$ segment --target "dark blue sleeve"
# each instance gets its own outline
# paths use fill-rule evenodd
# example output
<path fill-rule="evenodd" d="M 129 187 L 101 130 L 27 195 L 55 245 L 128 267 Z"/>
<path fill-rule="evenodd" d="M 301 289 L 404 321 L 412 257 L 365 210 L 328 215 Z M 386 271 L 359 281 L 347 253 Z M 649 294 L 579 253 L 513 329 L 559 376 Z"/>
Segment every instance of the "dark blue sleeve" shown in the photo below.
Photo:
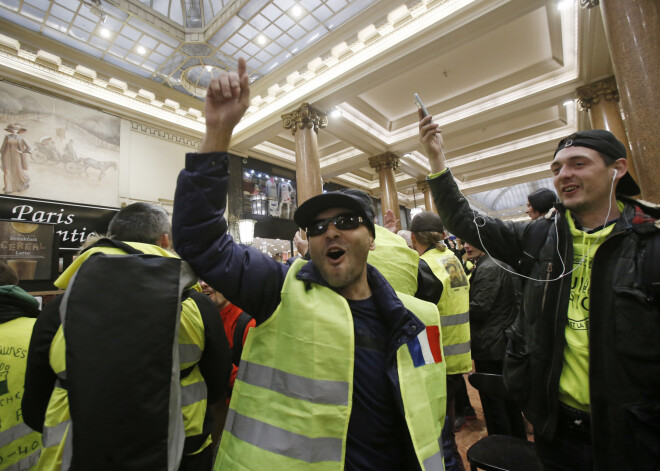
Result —
<path fill-rule="evenodd" d="M 227 231 L 228 226 L 225 217 L 229 179 L 229 158 L 227 153 L 192 154 L 186 154 L 186 168 L 180 172 L 176 187 L 172 228 L 174 247 L 177 253 L 190 264 L 201 279 L 220 292 L 231 302 L 252 315 L 259 324 L 269 317 L 280 302 L 280 293 L 289 266 L 278 262 L 250 246 L 235 243 Z"/>

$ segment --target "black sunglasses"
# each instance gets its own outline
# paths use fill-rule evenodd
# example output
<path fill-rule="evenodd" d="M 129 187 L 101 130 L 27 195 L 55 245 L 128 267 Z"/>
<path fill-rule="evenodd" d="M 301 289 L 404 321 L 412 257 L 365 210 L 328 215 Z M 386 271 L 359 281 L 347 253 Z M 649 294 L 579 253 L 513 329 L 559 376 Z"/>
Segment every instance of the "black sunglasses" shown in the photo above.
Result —
<path fill-rule="evenodd" d="M 360 216 L 348 214 L 344 214 L 329 218 L 315 221 L 305 229 L 308 236 L 312 237 L 324 234 L 327 230 L 330 223 L 333 223 L 336 228 L 340 230 L 349 230 L 356 229 L 360 224 L 364 222 L 364 219 Z"/>

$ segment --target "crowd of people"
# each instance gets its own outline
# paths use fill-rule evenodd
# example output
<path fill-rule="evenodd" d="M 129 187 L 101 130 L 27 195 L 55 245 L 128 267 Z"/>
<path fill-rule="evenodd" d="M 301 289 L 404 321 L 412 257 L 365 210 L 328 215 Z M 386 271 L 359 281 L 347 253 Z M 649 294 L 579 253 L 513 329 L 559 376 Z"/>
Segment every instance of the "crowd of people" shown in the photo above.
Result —
<path fill-rule="evenodd" d="M 373 200 L 361 190 L 328 191 L 301 203 L 293 217 L 305 236 L 295 235 L 300 256 L 283 263 L 232 239 L 227 226 L 228 154 L 231 133 L 249 106 L 249 80 L 244 59 L 239 59 L 237 72 L 224 72 L 210 83 L 205 102 L 206 133 L 198 152 L 189 154 L 177 182 L 172 225 L 162 207 L 139 202 L 123 207 L 111 221 L 107 235 L 92 241 L 54 283 L 65 292 L 40 312 L 37 301 L 20 288 L 11 267 L 0 261 L 0 337 L 10 359 L 0 367 L 1 421 L 12 426 L 0 436 L 0 469 L 79 470 L 464 470 L 454 434 L 473 407 L 465 403 L 465 374 L 473 371 L 492 375 L 504 383 L 512 400 L 503 401 L 480 395 L 488 433 L 528 439 L 522 414 L 532 425 L 539 464 L 546 470 L 660 470 L 660 374 L 659 228 L 657 207 L 629 198 L 640 192 L 628 171 L 625 147 L 607 130 L 579 131 L 560 141 L 549 165 L 556 193 L 544 188 L 528 195 L 528 222 L 503 221 L 472 211 L 442 158 L 442 132 L 431 116 L 420 115 L 419 136 L 432 171 L 427 179 L 438 211 L 416 215 L 405 238 L 393 232 L 395 224 L 378 225 Z"/>

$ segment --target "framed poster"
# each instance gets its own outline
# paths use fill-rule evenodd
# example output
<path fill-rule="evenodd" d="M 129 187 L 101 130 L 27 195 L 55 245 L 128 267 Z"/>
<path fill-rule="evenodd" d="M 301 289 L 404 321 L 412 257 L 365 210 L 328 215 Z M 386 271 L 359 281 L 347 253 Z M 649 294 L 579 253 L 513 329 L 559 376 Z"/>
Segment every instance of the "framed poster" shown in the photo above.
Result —
<path fill-rule="evenodd" d="M 120 118 L 8 83 L 0 81 L 0 124 L 4 131 L 0 145 L 3 179 L 2 194 L 110 206 L 116 206 L 118 201 L 118 174 L 120 135 Z"/>

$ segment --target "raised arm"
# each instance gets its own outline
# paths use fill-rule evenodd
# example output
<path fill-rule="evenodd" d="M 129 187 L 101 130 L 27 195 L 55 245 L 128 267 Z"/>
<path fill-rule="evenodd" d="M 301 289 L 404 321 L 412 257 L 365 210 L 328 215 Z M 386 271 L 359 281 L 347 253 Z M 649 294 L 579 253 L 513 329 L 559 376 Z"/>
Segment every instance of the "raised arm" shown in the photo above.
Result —
<path fill-rule="evenodd" d="M 182 258 L 189 262 L 198 275 L 210 285 L 222 292 L 229 301 L 250 313 L 260 323 L 270 316 L 280 301 L 280 292 L 288 267 L 274 260 L 251 247 L 235 243 L 227 231 L 227 222 L 225 216 L 229 178 L 229 158 L 227 152 L 233 130 L 244 114 L 249 104 L 249 82 L 245 61 L 241 58 L 238 62 L 238 72 L 223 72 L 209 84 L 205 101 L 206 132 L 198 154 L 191 153 L 186 156 L 186 163 L 178 178 L 175 196 L 173 220 L 173 237 L 175 249 Z"/>
<path fill-rule="evenodd" d="M 482 250 L 487 251 L 495 258 L 516 267 L 521 256 L 524 234 L 528 223 L 515 223 L 485 216 L 479 216 L 475 224 L 474 212 L 469 205 L 467 200 L 460 191 L 450 171 L 447 167 L 443 157 L 443 140 L 439 126 L 431 121 L 433 117 L 429 115 L 424 117 L 419 110 L 420 123 L 419 128 L 419 139 L 423 146 L 431 168 L 431 175 L 428 179 L 428 183 L 431 190 L 438 213 L 448 231 Z"/>

